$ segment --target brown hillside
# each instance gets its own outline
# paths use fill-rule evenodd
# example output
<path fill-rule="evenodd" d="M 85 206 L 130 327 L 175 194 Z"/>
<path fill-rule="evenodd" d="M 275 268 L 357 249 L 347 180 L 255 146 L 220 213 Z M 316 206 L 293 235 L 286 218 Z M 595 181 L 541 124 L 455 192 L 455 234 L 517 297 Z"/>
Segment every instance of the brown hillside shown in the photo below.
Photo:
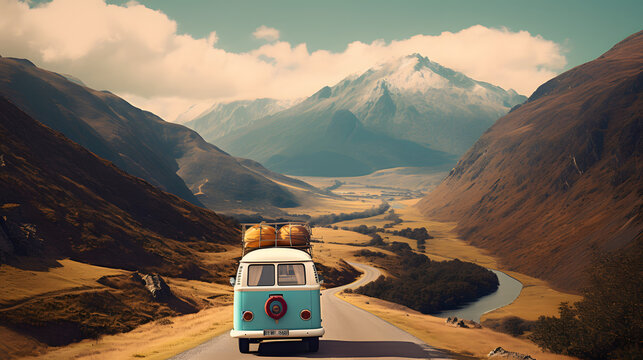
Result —
<path fill-rule="evenodd" d="M 583 283 L 582 269 L 591 261 L 594 252 L 604 252 L 626 247 L 642 236 L 643 224 L 642 211 L 643 199 L 641 130 L 643 126 L 643 31 L 629 37 L 595 60 L 577 67 L 549 81 L 538 88 L 526 103 L 497 121 L 462 158 L 441 185 L 419 203 L 418 207 L 427 216 L 458 221 L 458 230 L 467 240 L 500 256 L 505 265 L 515 270 L 546 279 L 563 288 L 578 289 Z"/>
<path fill-rule="evenodd" d="M 229 244 L 238 240 L 238 231 L 229 220 L 220 217 L 213 212 L 191 204 L 173 195 L 164 192 L 140 179 L 127 174 L 56 132 L 44 126 L 1 97 L 0 99 L 0 262 L 8 262 L 20 267 L 30 266 L 27 257 L 40 264 L 47 259 L 59 259 L 64 257 L 101 266 L 160 273 L 177 277 L 213 279 L 215 270 L 203 264 L 195 254 L 194 249 L 216 251 L 222 243 Z"/>
<path fill-rule="evenodd" d="M 204 205 L 213 210 L 222 211 L 234 208 L 258 209 L 297 206 L 297 200 L 286 188 L 243 166 L 233 157 L 203 139 L 199 134 L 181 125 L 166 122 L 152 113 L 138 109 L 117 96 L 105 91 L 97 91 L 68 80 L 59 74 L 41 69 L 27 60 L 0 57 L 0 94 L 36 120 L 57 131 L 99 156 L 114 163 L 119 168 L 150 183 L 197 205 Z"/>

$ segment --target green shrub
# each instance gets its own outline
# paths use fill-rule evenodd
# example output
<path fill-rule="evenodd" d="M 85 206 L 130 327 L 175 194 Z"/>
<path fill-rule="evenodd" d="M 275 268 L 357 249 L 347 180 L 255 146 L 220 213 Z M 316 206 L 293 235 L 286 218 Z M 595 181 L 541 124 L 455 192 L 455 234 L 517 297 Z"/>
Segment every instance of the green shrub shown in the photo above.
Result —
<path fill-rule="evenodd" d="M 589 285 L 583 292 L 584 298 L 573 305 L 566 303 L 561 304 L 558 317 L 540 317 L 534 327 L 534 333 L 529 337 L 542 348 L 554 352 L 578 357 L 584 359 L 610 359 L 614 358 L 633 359 L 643 359 L 641 344 L 643 340 L 643 253 L 640 240 L 633 248 L 596 260 L 589 272 Z"/>
<path fill-rule="evenodd" d="M 382 276 L 375 281 L 357 289 L 356 292 L 401 304 L 424 313 L 434 313 L 443 310 L 455 308 L 497 290 L 498 284 L 497 276 L 492 272 L 478 265 L 457 260 L 438 262 L 432 261 L 424 255 L 413 253 L 407 243 L 393 242 L 387 248 L 399 255 L 399 278 L 387 278 Z"/>

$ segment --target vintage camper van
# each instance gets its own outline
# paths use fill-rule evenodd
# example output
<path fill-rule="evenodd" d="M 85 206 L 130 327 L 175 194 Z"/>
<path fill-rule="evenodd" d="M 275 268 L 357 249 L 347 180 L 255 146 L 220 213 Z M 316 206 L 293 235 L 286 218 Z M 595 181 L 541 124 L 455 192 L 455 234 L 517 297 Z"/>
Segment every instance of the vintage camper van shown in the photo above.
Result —
<path fill-rule="evenodd" d="M 249 353 L 249 344 L 272 339 L 301 339 L 308 344 L 309 351 L 316 352 L 319 347 L 319 338 L 325 333 L 321 324 L 320 291 L 320 280 L 312 260 L 311 229 L 306 223 L 279 223 L 244 224 L 242 234 L 243 240 L 243 254 L 236 276 L 230 279 L 234 289 L 234 311 L 233 328 L 229 334 L 238 339 L 240 353 Z"/>

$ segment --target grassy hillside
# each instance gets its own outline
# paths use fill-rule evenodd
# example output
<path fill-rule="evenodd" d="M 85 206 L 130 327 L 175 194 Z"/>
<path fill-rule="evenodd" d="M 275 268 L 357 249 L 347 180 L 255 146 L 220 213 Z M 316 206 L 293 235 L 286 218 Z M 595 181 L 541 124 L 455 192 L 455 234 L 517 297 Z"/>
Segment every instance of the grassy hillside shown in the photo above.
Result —
<path fill-rule="evenodd" d="M 418 205 L 425 215 L 443 220 L 458 221 L 458 231 L 471 243 L 499 255 L 505 265 L 513 270 L 549 280 L 566 289 L 578 289 L 584 282 L 582 270 L 590 263 L 592 251 L 607 252 L 628 246 L 643 233 L 643 170 L 641 166 L 643 115 L 643 31 L 626 39 L 597 59 L 566 72 L 539 87 L 527 102 L 496 122 L 462 158 L 446 179 Z"/>

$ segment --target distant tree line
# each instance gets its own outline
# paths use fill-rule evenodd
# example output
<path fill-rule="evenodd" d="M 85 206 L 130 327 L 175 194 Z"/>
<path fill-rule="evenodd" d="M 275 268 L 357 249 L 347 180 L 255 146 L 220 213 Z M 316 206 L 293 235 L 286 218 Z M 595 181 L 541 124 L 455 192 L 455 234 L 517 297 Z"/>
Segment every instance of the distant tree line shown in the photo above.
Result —
<path fill-rule="evenodd" d="M 399 230 L 387 231 L 387 233 L 391 233 L 393 235 L 400 236 L 420 241 L 424 241 L 433 238 L 424 227 L 411 229 L 409 226 L 405 229 Z"/>
<path fill-rule="evenodd" d="M 496 274 L 476 264 L 456 260 L 438 262 L 432 261 L 425 255 L 414 253 L 406 243 L 394 242 L 390 244 L 382 246 L 398 255 L 398 265 L 396 271 L 396 278 L 389 278 L 382 276 L 375 281 L 357 289 L 356 292 L 401 304 L 426 314 L 438 312 L 443 310 L 456 308 L 497 290 L 499 284 Z"/>
<path fill-rule="evenodd" d="M 534 326 L 533 333 L 529 338 L 542 348 L 552 352 L 574 356 L 583 359 L 643 359 L 643 240 L 639 240 L 634 246 L 615 254 L 596 259 L 589 271 L 589 286 L 583 290 L 583 299 L 575 304 L 561 303 L 558 317 L 549 317 L 541 316 Z"/>
<path fill-rule="evenodd" d="M 340 229 L 345 230 L 352 231 L 371 236 L 383 230 L 382 228 L 377 228 L 376 226 L 372 226 L 361 225 L 354 227 L 343 227 Z"/>
<path fill-rule="evenodd" d="M 326 225 L 342 221 L 364 218 L 375 216 L 382 214 L 388 210 L 391 206 L 386 202 L 382 202 L 379 206 L 366 210 L 358 212 L 334 214 L 322 215 L 315 217 L 311 218 L 309 222 L 312 225 Z"/>
<path fill-rule="evenodd" d="M 395 212 L 392 208 L 384 218 L 386 220 L 392 221 L 391 223 L 387 223 L 383 226 L 385 229 L 393 227 L 393 226 L 403 222 L 403 221 L 400 216 L 396 213 Z"/>
<path fill-rule="evenodd" d="M 367 244 L 372 246 L 383 245 L 384 241 L 378 233 L 380 232 L 408 238 L 417 241 L 417 247 L 419 251 L 424 252 L 426 240 L 433 238 L 424 227 L 418 228 L 408 228 L 400 230 L 388 230 L 374 226 L 360 225 L 356 227 L 342 227 L 342 229 L 352 231 L 371 236 L 371 241 Z"/>
<path fill-rule="evenodd" d="M 354 254 L 357 256 L 364 257 L 377 257 L 382 258 L 386 257 L 386 254 L 383 253 L 378 251 L 372 251 L 367 249 L 363 249 L 363 250 L 358 251 Z"/>

